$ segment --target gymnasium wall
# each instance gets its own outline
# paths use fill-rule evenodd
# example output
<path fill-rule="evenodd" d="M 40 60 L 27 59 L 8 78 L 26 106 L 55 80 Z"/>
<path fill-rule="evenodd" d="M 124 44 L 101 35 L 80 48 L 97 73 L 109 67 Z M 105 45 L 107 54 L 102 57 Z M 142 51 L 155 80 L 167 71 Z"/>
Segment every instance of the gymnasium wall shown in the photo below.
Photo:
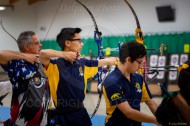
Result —
<path fill-rule="evenodd" d="M 0 20 L 2 20 L 5 27 L 16 39 L 20 33 L 25 30 L 32 30 L 36 32 L 40 36 L 41 41 L 46 40 L 48 41 L 55 40 L 56 36 L 63 27 L 79 27 L 83 29 L 83 32 L 81 33 L 82 37 L 86 39 L 90 39 L 93 35 L 94 28 L 92 20 L 87 12 L 78 4 L 73 0 L 64 0 L 60 3 L 61 0 L 48 0 L 42 1 L 32 5 L 27 4 L 26 0 L 21 0 L 14 4 L 14 10 L 12 11 L 11 9 L 4 11 L 0 11 Z M 188 0 L 129 0 L 129 1 L 135 10 L 140 21 L 143 33 L 147 35 L 178 33 L 190 32 L 190 19 L 187 12 L 190 12 L 190 7 L 189 9 L 190 1 Z M 127 36 L 131 36 L 135 33 L 136 23 L 129 7 L 125 4 L 124 0 L 80 0 L 89 7 L 93 14 L 95 18 L 98 25 L 99 29 L 103 34 L 103 36 L 114 37 Z M 156 10 L 156 6 L 163 6 L 168 5 L 175 9 L 175 21 L 167 22 L 159 22 L 157 17 Z M 16 43 L 0 28 L 0 50 L 9 49 L 18 50 Z M 156 46 L 159 44 L 155 43 L 151 46 Z M 125 38 L 120 41 L 125 41 Z M 115 43 L 114 39 L 112 43 Z"/>
<path fill-rule="evenodd" d="M 156 50 L 148 51 L 148 54 L 159 54 L 160 52 L 159 47 L 163 44 L 166 46 L 163 50 L 163 54 L 182 53 L 190 53 L 190 33 L 175 33 L 171 34 L 163 34 L 149 35 L 145 35 L 144 40 L 144 44 L 147 49 L 153 48 L 151 49 L 158 49 Z M 117 48 L 119 42 L 122 43 L 127 41 L 134 40 L 134 36 L 130 35 L 132 36 L 106 36 L 102 38 L 102 44 L 104 48 L 105 49 L 109 47 L 110 48 Z M 93 38 L 87 38 L 83 40 L 84 45 L 81 54 L 84 56 L 96 56 L 98 51 L 97 50 L 97 45 L 94 40 Z M 60 50 L 59 46 L 57 45 L 56 40 L 47 40 L 42 42 L 43 46 L 43 49 L 47 49 L 51 48 L 53 49 Z M 112 55 L 118 55 L 118 52 L 111 51 L 109 56 Z"/>

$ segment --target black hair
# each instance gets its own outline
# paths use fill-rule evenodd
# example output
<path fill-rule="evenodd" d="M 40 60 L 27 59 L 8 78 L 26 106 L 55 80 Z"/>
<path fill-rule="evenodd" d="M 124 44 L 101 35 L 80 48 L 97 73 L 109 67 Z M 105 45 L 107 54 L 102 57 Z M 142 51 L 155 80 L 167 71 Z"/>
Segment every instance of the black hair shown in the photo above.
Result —
<path fill-rule="evenodd" d="M 59 34 L 57 36 L 56 40 L 61 49 L 64 50 L 65 48 L 65 41 L 71 39 L 75 37 L 75 33 L 80 33 L 82 30 L 79 28 L 71 28 L 67 27 L 69 28 L 63 28 Z"/>
<path fill-rule="evenodd" d="M 147 52 L 144 46 L 145 45 L 143 45 L 139 43 L 134 40 L 132 41 L 127 42 L 123 44 L 122 44 L 119 55 L 120 62 L 123 63 L 124 63 L 126 58 L 129 57 L 131 58 L 131 62 L 134 62 L 136 59 L 141 58 L 142 58 L 147 55 Z"/>

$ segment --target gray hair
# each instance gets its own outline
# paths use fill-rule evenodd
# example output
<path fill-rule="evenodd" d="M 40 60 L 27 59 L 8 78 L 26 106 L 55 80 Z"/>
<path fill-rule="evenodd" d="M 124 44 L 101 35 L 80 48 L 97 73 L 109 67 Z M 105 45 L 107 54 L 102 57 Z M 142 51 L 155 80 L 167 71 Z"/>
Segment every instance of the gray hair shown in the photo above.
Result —
<path fill-rule="evenodd" d="M 31 31 L 24 31 L 26 32 L 22 32 L 19 36 L 17 41 L 18 47 L 21 52 L 24 52 L 24 46 L 32 43 L 32 36 L 35 35 L 35 32 Z"/>

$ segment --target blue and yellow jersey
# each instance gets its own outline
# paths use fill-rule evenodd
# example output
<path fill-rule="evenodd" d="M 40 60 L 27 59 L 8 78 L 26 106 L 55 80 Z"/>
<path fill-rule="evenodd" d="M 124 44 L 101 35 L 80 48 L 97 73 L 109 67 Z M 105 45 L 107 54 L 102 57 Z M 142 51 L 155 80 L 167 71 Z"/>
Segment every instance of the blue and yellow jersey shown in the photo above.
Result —
<path fill-rule="evenodd" d="M 45 71 L 46 75 L 48 76 L 50 87 L 51 94 L 55 105 L 57 107 L 75 107 L 81 103 L 83 102 L 85 96 L 87 84 L 87 80 L 95 75 L 98 71 L 98 61 L 94 60 L 89 60 L 81 58 L 79 61 L 76 61 L 72 64 L 62 58 L 60 58 L 58 59 L 50 60 L 50 63 L 48 67 Z"/>
<path fill-rule="evenodd" d="M 140 123 L 127 118 L 116 106 L 117 105 L 123 102 L 127 101 L 131 107 L 132 108 L 137 110 L 140 111 L 140 102 L 142 102 L 148 100 L 152 98 L 151 94 L 142 76 L 136 73 L 130 75 L 131 82 L 129 82 L 127 78 L 122 74 L 120 70 L 119 70 L 117 66 L 112 72 L 108 75 L 103 83 L 103 91 L 106 103 L 106 111 L 107 115 L 106 120 L 106 126 L 117 126 L 115 125 L 122 126 L 129 126 L 133 125 L 137 126 L 141 124 Z"/>

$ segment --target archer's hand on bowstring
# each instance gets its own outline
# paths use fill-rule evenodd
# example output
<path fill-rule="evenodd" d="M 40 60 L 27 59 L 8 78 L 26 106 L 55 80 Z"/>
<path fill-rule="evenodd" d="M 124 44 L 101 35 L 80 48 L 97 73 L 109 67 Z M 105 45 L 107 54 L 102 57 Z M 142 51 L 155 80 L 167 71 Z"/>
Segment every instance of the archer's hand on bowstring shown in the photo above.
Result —
<path fill-rule="evenodd" d="M 23 60 L 24 60 L 32 64 L 34 64 L 36 61 L 36 63 L 40 63 L 40 59 L 38 54 L 33 54 L 23 53 L 23 57 L 24 55 Z"/>
<path fill-rule="evenodd" d="M 116 57 L 108 57 L 110 58 L 101 59 L 97 60 L 100 61 L 98 63 L 98 67 L 109 65 L 118 65 L 119 61 L 120 60 Z"/>
<path fill-rule="evenodd" d="M 80 60 L 80 56 L 81 56 L 79 52 L 75 52 L 69 51 L 68 52 L 64 52 L 65 54 L 65 60 L 66 60 L 72 63 L 76 60 Z"/>

